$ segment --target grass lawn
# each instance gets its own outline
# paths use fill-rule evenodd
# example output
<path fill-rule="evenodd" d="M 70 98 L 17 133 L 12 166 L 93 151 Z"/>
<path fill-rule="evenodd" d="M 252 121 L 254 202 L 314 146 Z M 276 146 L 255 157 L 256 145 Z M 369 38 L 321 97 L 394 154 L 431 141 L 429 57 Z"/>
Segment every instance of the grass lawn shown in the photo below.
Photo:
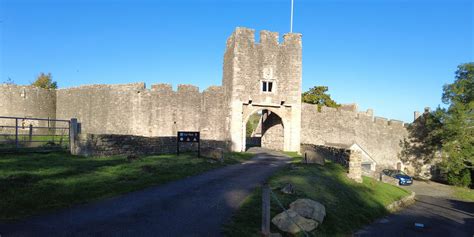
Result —
<path fill-rule="evenodd" d="M 337 164 L 328 162 L 325 166 L 319 166 L 314 164 L 306 165 L 296 162 L 292 165 L 296 168 L 287 167 L 278 172 L 270 178 L 269 183 L 274 192 L 285 207 L 288 208 L 289 204 L 298 198 L 309 198 L 321 202 L 326 208 L 326 217 L 322 225 L 311 234 L 318 236 L 344 236 L 388 213 L 384 206 L 410 194 L 403 189 L 390 185 L 378 182 L 368 177 L 363 177 L 363 183 L 359 184 L 349 180 L 343 167 Z M 233 218 L 231 223 L 224 227 L 224 233 L 228 236 L 259 236 L 261 221 L 261 190 L 257 189 L 244 203 L 242 207 Z M 289 182 L 295 186 L 296 195 L 285 195 L 280 192 L 278 188 Z M 271 218 L 282 211 L 272 198 L 271 205 Z M 302 158 L 291 152 L 294 161 L 298 161 Z M 272 223 L 272 232 L 278 232 L 277 228 Z"/>
<path fill-rule="evenodd" d="M 67 134 L 51 135 L 42 135 L 40 136 L 36 135 L 31 137 L 31 143 L 29 135 L 19 134 L 19 144 L 20 148 L 27 150 L 30 148 L 49 148 L 53 146 L 60 148 L 65 148 L 69 147 L 69 138 Z M 16 148 L 15 135 L 0 135 L 0 148 Z"/>
<path fill-rule="evenodd" d="M 88 202 L 128 192 L 142 189 L 149 186 L 160 184 L 194 175 L 216 168 L 245 161 L 254 155 L 246 153 L 228 153 L 224 163 L 210 163 L 208 159 L 202 159 L 190 154 L 184 154 L 178 157 L 174 155 L 168 155 L 146 156 L 136 161 L 130 162 L 123 156 L 117 156 L 101 158 L 73 156 L 67 153 L 60 153 L 56 152 L 44 154 L 37 153 L 8 155 L 0 154 L 0 220 L 12 220 L 51 210 Z"/>
<path fill-rule="evenodd" d="M 474 190 L 469 188 L 457 187 L 453 187 L 454 191 L 454 196 L 458 198 L 465 201 L 474 202 Z"/>

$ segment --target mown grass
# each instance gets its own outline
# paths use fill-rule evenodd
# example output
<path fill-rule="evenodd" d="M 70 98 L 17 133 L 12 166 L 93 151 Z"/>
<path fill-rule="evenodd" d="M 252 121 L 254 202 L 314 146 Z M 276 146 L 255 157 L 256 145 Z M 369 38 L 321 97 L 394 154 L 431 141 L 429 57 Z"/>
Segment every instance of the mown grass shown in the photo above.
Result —
<path fill-rule="evenodd" d="M 460 199 L 465 201 L 474 202 L 474 190 L 469 188 L 457 187 L 453 187 L 454 191 L 454 196 Z"/>
<path fill-rule="evenodd" d="M 208 159 L 198 158 L 191 154 L 146 156 L 137 161 L 129 162 L 125 156 L 118 156 L 98 158 L 73 156 L 67 153 L 56 153 L 43 154 L 24 154 L 0 155 L 0 220 L 14 220 L 47 211 L 101 199 L 137 190 L 194 175 L 216 168 L 231 164 L 239 163 L 252 157 L 252 154 L 244 153 L 230 153 L 226 155 L 225 162 L 212 162 Z"/>
<path fill-rule="evenodd" d="M 316 236 L 344 236 L 388 213 L 385 206 L 409 194 L 406 190 L 390 185 L 378 182 L 365 176 L 361 185 L 346 178 L 346 172 L 342 166 L 334 163 L 328 163 L 324 166 L 296 163 L 302 159 L 294 153 L 287 153 L 293 157 L 294 162 L 291 167 L 286 168 L 278 172 L 270 178 L 269 183 L 273 191 L 287 209 L 291 202 L 299 198 L 309 198 L 321 202 L 326 208 L 327 215 L 322 225 L 315 230 L 312 234 Z M 234 216 L 231 222 L 224 227 L 224 233 L 228 236 L 259 236 L 261 221 L 261 190 L 257 189 L 244 203 L 241 208 Z M 287 183 L 293 183 L 297 192 L 293 195 L 282 194 L 278 189 Z M 282 212 L 273 198 L 271 204 L 271 217 Z M 276 227 L 272 225 L 272 232 L 279 232 Z"/>
<path fill-rule="evenodd" d="M 18 141 L 19 139 L 19 144 L 20 148 L 30 147 L 51 147 L 53 146 L 67 148 L 69 145 L 69 138 L 67 134 L 51 135 L 32 136 L 30 141 L 29 135 L 25 134 L 19 134 Z M 4 135 L 0 137 L 0 148 L 16 148 L 15 135 Z"/>

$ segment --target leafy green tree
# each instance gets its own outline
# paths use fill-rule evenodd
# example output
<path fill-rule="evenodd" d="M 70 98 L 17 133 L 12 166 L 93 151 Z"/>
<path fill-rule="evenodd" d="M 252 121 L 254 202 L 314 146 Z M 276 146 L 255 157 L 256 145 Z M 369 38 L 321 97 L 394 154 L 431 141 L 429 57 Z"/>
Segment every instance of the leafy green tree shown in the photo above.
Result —
<path fill-rule="evenodd" d="M 32 83 L 32 85 L 40 88 L 47 89 L 57 89 L 57 82 L 52 80 L 52 76 L 51 73 L 45 74 L 46 73 L 41 73 L 37 78 L 35 82 Z"/>
<path fill-rule="evenodd" d="M 423 164 L 437 158 L 442 158 L 441 167 L 447 174 L 447 182 L 455 185 L 466 186 L 471 183 L 470 173 L 473 168 L 474 162 L 474 63 L 467 63 L 458 66 L 454 83 L 443 86 L 443 92 L 442 101 L 447 105 L 447 109 L 438 107 L 435 111 L 425 114 L 408 127 L 409 134 L 409 138 L 401 143 L 402 147 L 401 157 L 404 161 L 416 159 L 418 164 Z"/>
<path fill-rule="evenodd" d="M 442 101 L 449 106 L 445 111 L 443 118 L 443 126 L 441 130 L 432 132 L 441 134 L 442 138 L 442 148 L 444 159 L 442 165 L 445 170 L 453 176 L 457 176 L 461 180 L 465 180 L 468 175 L 466 171 L 473 169 L 474 161 L 474 62 L 459 65 L 454 83 L 445 85 L 443 89 Z M 465 185 L 465 181 L 457 185 Z"/>
<path fill-rule="evenodd" d="M 248 120 L 246 126 L 246 135 L 247 137 L 251 137 L 253 133 L 257 127 L 260 121 L 261 117 L 261 115 L 257 113 L 253 114 L 252 114 Z"/>
<path fill-rule="evenodd" d="M 340 107 L 340 104 L 336 103 L 327 92 L 328 91 L 328 87 L 324 86 L 316 86 L 312 88 L 311 88 L 307 91 L 303 93 L 302 94 L 302 102 L 313 104 L 315 104 L 318 106 L 318 110 L 320 110 L 322 106 L 332 107 L 335 108 Z"/>

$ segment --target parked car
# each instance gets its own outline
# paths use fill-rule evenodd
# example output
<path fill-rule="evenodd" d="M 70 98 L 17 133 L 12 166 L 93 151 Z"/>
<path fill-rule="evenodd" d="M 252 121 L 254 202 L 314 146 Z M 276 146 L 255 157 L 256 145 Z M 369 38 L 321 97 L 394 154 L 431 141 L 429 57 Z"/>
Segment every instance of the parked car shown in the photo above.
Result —
<path fill-rule="evenodd" d="M 401 170 L 397 170 L 385 169 L 381 172 L 385 175 L 393 178 L 398 180 L 399 181 L 399 185 L 411 185 L 413 182 L 413 178 L 402 171 Z"/>

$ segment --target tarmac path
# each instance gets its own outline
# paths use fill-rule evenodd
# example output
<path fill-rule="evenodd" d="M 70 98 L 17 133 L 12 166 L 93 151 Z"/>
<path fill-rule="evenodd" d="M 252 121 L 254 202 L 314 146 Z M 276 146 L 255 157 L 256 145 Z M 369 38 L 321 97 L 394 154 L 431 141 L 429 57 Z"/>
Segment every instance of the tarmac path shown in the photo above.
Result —
<path fill-rule="evenodd" d="M 454 198 L 452 190 L 450 186 L 433 182 L 414 181 L 413 185 L 404 187 L 406 189 L 416 192 L 416 203 L 400 211 L 378 220 L 355 233 L 355 236 L 365 237 L 376 236 L 386 237 L 387 236 L 402 236 L 406 237 L 415 236 L 439 236 L 445 237 L 449 236 L 464 237 L 474 237 L 474 202 L 461 201 Z"/>
<path fill-rule="evenodd" d="M 259 149 L 256 156 L 247 162 L 217 169 L 195 176 L 113 198 L 87 204 L 45 215 L 37 216 L 15 223 L 0 223 L 0 237 L 19 236 L 220 236 L 222 225 L 230 219 L 234 211 L 238 209 L 244 200 L 255 188 L 259 186 L 274 172 L 288 163 L 289 158 L 279 153 Z"/>

